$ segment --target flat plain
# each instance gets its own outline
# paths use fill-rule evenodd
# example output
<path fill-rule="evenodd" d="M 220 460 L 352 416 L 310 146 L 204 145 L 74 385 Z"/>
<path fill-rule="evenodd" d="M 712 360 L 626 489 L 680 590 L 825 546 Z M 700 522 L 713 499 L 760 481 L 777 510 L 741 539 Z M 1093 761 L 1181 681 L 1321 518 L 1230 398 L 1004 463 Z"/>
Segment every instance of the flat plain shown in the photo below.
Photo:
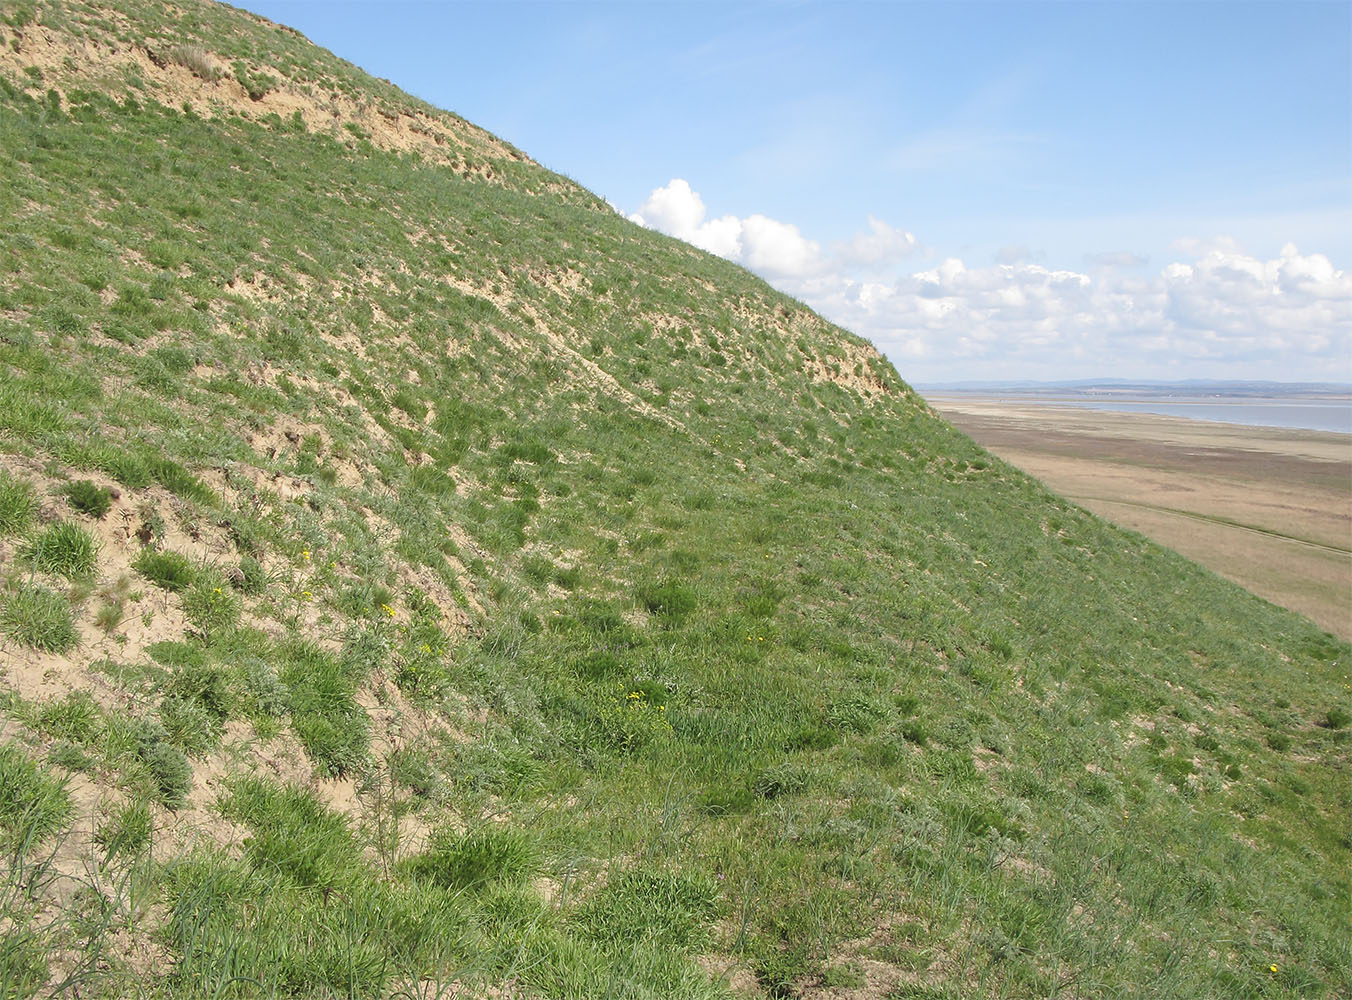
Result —
<path fill-rule="evenodd" d="M 1327 432 L 1224 424 L 1148 414 L 1113 412 L 990 397 L 935 395 L 928 400 L 940 413 L 992 453 L 1042 480 L 1054 491 L 1101 516 L 1162 543 L 1270 601 L 1296 611 L 1343 638 L 1352 638 L 1352 436 Z"/>

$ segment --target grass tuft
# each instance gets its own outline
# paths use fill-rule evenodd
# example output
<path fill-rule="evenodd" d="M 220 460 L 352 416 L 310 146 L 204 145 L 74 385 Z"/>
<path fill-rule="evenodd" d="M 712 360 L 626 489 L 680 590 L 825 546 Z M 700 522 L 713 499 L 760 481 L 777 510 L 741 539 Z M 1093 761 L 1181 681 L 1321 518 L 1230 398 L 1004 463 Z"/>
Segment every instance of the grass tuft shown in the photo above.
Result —
<path fill-rule="evenodd" d="M 64 653 L 76 647 L 79 641 L 70 604 L 64 596 L 32 583 L 22 583 L 12 588 L 0 598 L 0 631 L 18 643 L 47 653 Z"/>
<path fill-rule="evenodd" d="M 193 584 L 197 577 L 197 567 L 187 556 L 171 551 L 159 551 L 148 548 L 143 550 L 132 563 L 132 568 L 146 579 L 165 590 L 176 593 L 183 591 Z"/>
<path fill-rule="evenodd" d="M 520 831 L 496 826 L 486 826 L 466 833 L 442 829 L 433 834 L 425 851 L 405 864 L 405 871 L 411 878 L 450 889 L 477 890 L 493 885 L 522 886 L 539 868 L 539 857 L 533 842 Z"/>
<path fill-rule="evenodd" d="M 96 567 L 99 548 L 98 540 L 90 533 L 72 522 L 60 522 L 49 527 L 30 540 L 24 549 L 24 553 L 38 570 L 72 580 L 84 579 L 92 575 Z"/>
<path fill-rule="evenodd" d="M 88 480 L 79 480 L 69 484 L 62 490 L 71 508 L 96 519 L 102 519 L 110 509 L 112 500 L 111 490 L 100 486 Z"/>
<path fill-rule="evenodd" d="M 0 469 L 0 537 L 23 535 L 28 531 L 39 509 L 35 493 L 29 484 L 6 471 Z"/>
<path fill-rule="evenodd" d="M 70 814 L 72 806 L 63 782 L 45 771 L 27 757 L 20 747 L 11 743 L 0 744 L 0 845 L 8 852 L 24 854 L 61 829 Z"/>

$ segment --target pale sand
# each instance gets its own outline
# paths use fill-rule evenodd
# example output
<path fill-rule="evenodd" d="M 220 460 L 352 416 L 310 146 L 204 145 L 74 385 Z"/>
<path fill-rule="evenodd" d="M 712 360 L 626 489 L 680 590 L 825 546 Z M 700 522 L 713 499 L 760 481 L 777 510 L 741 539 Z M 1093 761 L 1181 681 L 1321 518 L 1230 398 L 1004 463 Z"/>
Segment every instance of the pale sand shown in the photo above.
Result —
<path fill-rule="evenodd" d="M 1352 435 L 1204 422 L 1150 414 L 1101 411 L 994 398 L 933 396 L 928 400 L 946 418 L 993 453 L 1042 480 L 1056 492 L 1106 518 L 1151 537 L 1271 601 L 1298 612 L 1345 639 L 1352 639 Z"/>

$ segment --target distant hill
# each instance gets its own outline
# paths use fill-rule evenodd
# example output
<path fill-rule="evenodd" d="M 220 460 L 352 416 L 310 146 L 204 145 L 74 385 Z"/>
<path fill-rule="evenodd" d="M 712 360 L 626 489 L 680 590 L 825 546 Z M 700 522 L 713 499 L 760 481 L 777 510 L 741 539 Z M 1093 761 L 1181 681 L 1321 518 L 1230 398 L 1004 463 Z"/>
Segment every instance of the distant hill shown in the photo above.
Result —
<path fill-rule="evenodd" d="M 64 1 L 0 6 L 0 812 L 0 995 L 179 997 L 1336 997 L 1352 992 L 1349 645 L 1138 536 L 1109 526 L 986 453 L 935 415 L 876 350 L 730 263 L 629 223 L 592 194 L 470 123 L 411 98 L 278 25 L 220 4 Z"/>

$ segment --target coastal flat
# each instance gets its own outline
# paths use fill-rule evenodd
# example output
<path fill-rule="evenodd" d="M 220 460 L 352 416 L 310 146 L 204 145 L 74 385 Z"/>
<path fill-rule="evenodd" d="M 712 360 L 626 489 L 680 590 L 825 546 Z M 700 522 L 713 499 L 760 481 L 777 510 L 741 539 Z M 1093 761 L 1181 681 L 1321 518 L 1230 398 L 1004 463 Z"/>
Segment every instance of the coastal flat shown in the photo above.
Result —
<path fill-rule="evenodd" d="M 1327 432 L 1224 424 L 1151 414 L 1104 411 L 985 397 L 933 396 L 929 401 L 949 420 L 995 454 L 1044 481 L 1052 489 L 1101 516 L 1151 537 L 1273 602 L 1300 613 L 1343 638 L 1352 637 L 1352 436 Z"/>

